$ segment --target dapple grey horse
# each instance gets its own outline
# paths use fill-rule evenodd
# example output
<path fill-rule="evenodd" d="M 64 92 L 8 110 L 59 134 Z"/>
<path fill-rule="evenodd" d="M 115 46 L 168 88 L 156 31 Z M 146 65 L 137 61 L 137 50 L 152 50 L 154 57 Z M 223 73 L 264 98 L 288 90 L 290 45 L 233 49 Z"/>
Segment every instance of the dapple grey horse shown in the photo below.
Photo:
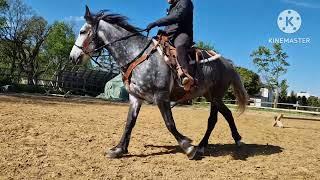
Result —
<path fill-rule="evenodd" d="M 207 146 L 210 135 L 214 128 L 217 121 L 217 113 L 220 112 L 225 118 L 229 125 L 236 144 L 240 146 L 241 138 L 236 127 L 232 113 L 223 102 L 223 97 L 231 84 L 233 87 L 234 93 L 237 98 L 240 110 L 244 111 L 247 101 L 247 94 L 239 75 L 230 61 L 222 57 L 213 61 L 197 65 L 196 70 L 197 87 L 193 92 L 189 99 L 201 96 L 204 96 L 211 104 L 211 110 L 207 130 L 202 140 L 197 148 L 192 145 L 190 139 L 183 135 L 177 130 L 171 110 L 170 102 L 177 99 L 178 90 L 183 89 L 175 79 L 176 74 L 166 63 L 163 56 L 157 51 L 145 61 L 136 67 L 132 73 L 130 86 L 127 89 L 130 95 L 130 106 L 126 125 L 121 139 L 118 145 L 111 149 L 107 154 L 111 158 L 119 158 L 128 153 L 128 148 L 132 131 L 134 127 L 143 101 L 147 101 L 156 104 L 160 110 L 166 126 L 175 138 L 182 149 L 188 155 L 189 159 L 193 159 L 202 154 Z M 138 57 L 141 52 L 148 52 L 154 47 L 148 38 L 139 33 L 139 29 L 128 24 L 126 17 L 116 14 L 112 14 L 107 11 L 102 11 L 96 14 L 92 14 L 87 6 L 85 16 L 86 22 L 81 29 L 80 33 L 70 54 L 70 59 L 75 63 L 85 63 L 98 53 L 102 48 L 106 48 L 121 68 L 123 70 Z"/>

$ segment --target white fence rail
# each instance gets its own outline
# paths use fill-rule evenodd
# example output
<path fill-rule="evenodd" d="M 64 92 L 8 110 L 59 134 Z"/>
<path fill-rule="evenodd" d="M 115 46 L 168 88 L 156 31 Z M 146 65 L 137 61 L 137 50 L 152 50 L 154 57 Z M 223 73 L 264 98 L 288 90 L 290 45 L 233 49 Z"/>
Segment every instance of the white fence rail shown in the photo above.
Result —
<path fill-rule="evenodd" d="M 287 112 L 305 113 L 308 114 L 320 115 L 320 107 L 306 106 L 299 105 L 297 102 L 297 104 L 283 103 L 277 103 L 277 105 L 280 105 L 288 107 L 289 108 L 275 108 L 273 107 L 274 103 L 270 102 L 257 102 L 253 100 L 248 101 L 250 102 L 249 108 L 255 108 L 260 109 L 273 110 Z M 224 102 L 228 105 L 235 105 L 237 101 L 235 100 L 224 100 Z M 209 102 L 205 103 L 207 104 L 208 103 L 209 105 Z"/>

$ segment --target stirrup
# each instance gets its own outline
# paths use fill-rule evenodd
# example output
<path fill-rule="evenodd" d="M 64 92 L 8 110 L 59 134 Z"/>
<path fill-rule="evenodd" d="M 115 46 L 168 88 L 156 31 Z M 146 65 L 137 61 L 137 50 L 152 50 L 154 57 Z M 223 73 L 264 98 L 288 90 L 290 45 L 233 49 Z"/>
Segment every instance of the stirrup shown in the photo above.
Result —
<path fill-rule="evenodd" d="M 194 84 L 194 79 L 189 77 L 184 77 L 182 80 L 182 84 L 184 88 L 184 90 L 188 92 L 188 90 L 189 92 Z"/>
<path fill-rule="evenodd" d="M 190 81 L 191 80 L 187 77 L 184 77 L 182 80 L 182 84 L 183 86 L 187 85 Z"/>

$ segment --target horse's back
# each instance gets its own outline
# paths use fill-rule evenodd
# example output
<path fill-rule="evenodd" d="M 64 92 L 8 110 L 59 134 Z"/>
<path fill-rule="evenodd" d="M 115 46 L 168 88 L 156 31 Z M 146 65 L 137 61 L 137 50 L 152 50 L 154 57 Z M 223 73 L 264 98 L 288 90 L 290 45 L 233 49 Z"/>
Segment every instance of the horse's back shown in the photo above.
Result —
<path fill-rule="evenodd" d="M 202 66 L 202 70 L 204 73 L 204 80 L 202 85 L 203 87 L 208 89 L 206 94 L 210 95 L 211 98 L 216 98 L 221 99 L 224 97 L 225 93 L 229 88 L 231 83 L 234 76 L 235 71 L 234 66 L 231 60 L 222 57 L 218 59 Z"/>

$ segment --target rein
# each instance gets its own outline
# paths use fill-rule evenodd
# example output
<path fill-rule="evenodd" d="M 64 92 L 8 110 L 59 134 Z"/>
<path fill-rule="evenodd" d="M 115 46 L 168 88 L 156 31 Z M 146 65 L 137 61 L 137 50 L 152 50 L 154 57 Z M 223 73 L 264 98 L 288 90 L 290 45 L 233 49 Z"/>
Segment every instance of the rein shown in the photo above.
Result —
<path fill-rule="evenodd" d="M 143 32 L 148 32 L 147 38 L 149 34 L 149 33 L 148 29 L 143 29 L 145 30 L 141 30 L 137 32 L 132 34 L 118 39 L 107 44 L 100 46 L 102 47 L 97 48 L 93 51 L 90 53 L 94 52 L 104 49 L 104 48 L 113 44 L 117 42 L 118 42 L 130 39 L 132 37 L 134 37 L 138 35 Z"/>
<path fill-rule="evenodd" d="M 149 35 L 149 31 L 148 29 L 144 29 L 129 35 L 118 39 L 107 44 L 105 44 L 91 51 L 85 51 L 83 46 L 80 46 L 76 44 L 73 45 L 75 46 L 83 51 L 84 54 L 89 56 L 91 60 L 95 62 L 99 67 L 104 67 L 96 60 L 103 55 L 101 55 L 101 50 L 102 50 L 108 46 L 109 46 L 117 42 L 118 42 L 130 39 L 131 38 L 140 35 L 140 33 L 145 32 L 147 32 L 147 38 Z M 92 56 L 89 54 L 97 52 L 100 51 L 99 55 L 97 56 Z M 143 52 L 140 53 L 136 59 L 148 48 L 146 47 Z M 87 44 L 91 44 L 94 40 L 96 38 L 93 38 L 93 40 Z M 150 44 L 151 43 L 148 43 L 148 47 Z M 98 36 L 96 35 L 96 33 L 94 37 Z M 96 57 L 95 59 L 93 58 Z M 96 31 L 97 33 L 97 30 Z"/>
<path fill-rule="evenodd" d="M 83 52 L 86 54 L 93 53 L 100 50 L 104 49 L 104 48 L 113 44 L 117 42 L 118 42 L 122 41 L 127 40 L 132 37 L 136 36 L 143 32 L 148 32 L 149 35 L 149 31 L 146 29 L 139 31 L 130 35 L 126 36 L 123 37 L 109 43 L 101 46 L 91 51 L 87 52 L 84 51 L 83 49 L 85 48 L 82 46 L 76 45 L 75 43 L 75 46 L 82 50 L 83 50 Z M 148 35 L 147 36 L 148 38 Z"/>
<path fill-rule="evenodd" d="M 152 48 L 150 52 L 146 53 L 145 52 L 150 46 L 153 42 L 152 38 L 147 44 L 145 48 L 128 64 L 122 67 L 120 67 L 123 75 L 123 80 L 128 90 L 130 90 L 130 78 L 132 74 L 132 72 L 135 68 L 137 66 L 150 57 L 156 50 L 159 44 L 160 43 L 156 43 L 154 47 Z M 96 63 L 99 67 L 104 67 L 96 60 L 103 55 L 101 55 L 101 50 L 117 42 L 123 41 L 139 35 L 143 32 L 147 32 L 147 38 L 149 35 L 149 29 L 145 29 L 136 32 L 127 36 L 125 36 L 109 43 L 103 45 L 91 51 L 85 51 L 84 46 L 79 46 L 76 44 L 74 44 L 77 48 L 81 49 L 84 54 L 89 56 L 92 61 Z M 88 46 L 97 39 L 97 27 L 96 25 L 96 30 L 91 42 L 85 44 Z M 98 52 L 100 53 L 96 56 L 91 56 L 90 53 L 94 53 Z"/>

